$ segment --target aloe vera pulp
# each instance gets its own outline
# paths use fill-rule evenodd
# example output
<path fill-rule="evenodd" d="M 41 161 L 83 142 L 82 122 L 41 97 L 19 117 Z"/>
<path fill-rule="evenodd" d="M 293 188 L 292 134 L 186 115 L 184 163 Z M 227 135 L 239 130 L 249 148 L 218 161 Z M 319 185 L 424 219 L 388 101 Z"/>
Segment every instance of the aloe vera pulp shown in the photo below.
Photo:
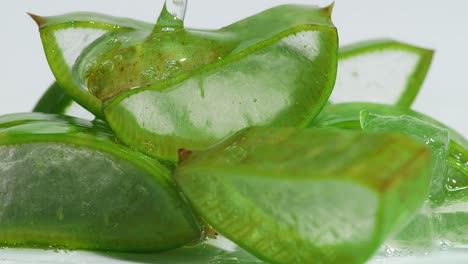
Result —
<path fill-rule="evenodd" d="M 33 113 L 11 115 L 0 117 L 0 228 L 2 238 L 0 244 L 7 247 L 37 247 L 42 248 L 57 247 L 103 251 L 150 252 L 172 249 L 199 240 L 201 236 L 198 221 L 174 187 L 170 177 L 170 171 L 158 162 L 115 142 L 115 138 L 106 125 L 98 121 L 93 123 L 73 118 Z"/>
<path fill-rule="evenodd" d="M 434 241 L 445 241 L 452 245 L 463 246 L 466 242 L 466 234 L 464 226 L 460 224 L 465 222 L 466 214 L 464 207 L 466 203 L 468 180 L 468 167 L 467 142 L 465 138 L 452 129 L 429 117 L 403 107 L 362 103 L 328 105 L 314 122 L 313 126 L 324 127 L 337 127 L 356 130 L 364 129 L 374 131 L 390 131 L 403 133 L 431 147 L 433 154 L 433 175 L 431 193 L 427 200 L 426 206 L 414 220 L 400 233 L 395 236 L 393 241 L 387 241 L 395 250 L 412 251 L 431 247 Z"/>
<path fill-rule="evenodd" d="M 303 6 L 287 5 L 274 8 L 219 30 L 218 33 L 231 36 L 236 45 L 226 56 L 215 49 L 210 49 L 223 58 L 217 62 L 205 65 L 192 72 L 179 75 L 169 80 L 145 87 L 141 87 L 119 94 L 104 104 L 104 112 L 109 125 L 124 142 L 151 156 L 173 161 L 177 160 L 177 150 L 181 148 L 201 149 L 209 146 L 245 127 L 258 125 L 275 126 L 303 126 L 319 112 L 330 94 L 334 81 L 336 61 L 337 41 L 336 30 L 330 20 L 330 8 L 321 9 Z"/>
<path fill-rule="evenodd" d="M 424 146 L 404 136 L 397 134 L 367 133 L 328 129 L 317 130 L 286 128 L 247 128 L 232 137 L 206 150 L 190 152 L 181 152 L 180 163 L 173 176 L 197 212 L 219 232 L 261 259 L 274 263 L 362 263 L 372 255 L 385 238 L 408 220 L 422 204 L 427 195 L 430 179 L 430 154 Z"/>

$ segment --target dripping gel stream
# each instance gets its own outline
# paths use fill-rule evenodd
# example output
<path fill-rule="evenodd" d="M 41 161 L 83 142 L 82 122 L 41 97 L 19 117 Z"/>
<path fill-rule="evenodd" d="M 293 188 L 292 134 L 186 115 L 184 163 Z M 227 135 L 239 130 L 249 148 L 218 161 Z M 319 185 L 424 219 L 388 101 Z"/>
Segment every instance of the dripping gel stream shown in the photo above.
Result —
<path fill-rule="evenodd" d="M 92 94 L 103 101 L 131 89 L 148 86 L 173 78 L 180 74 L 192 72 L 204 65 L 213 63 L 220 60 L 233 51 L 237 46 L 238 41 L 229 33 L 218 33 L 213 31 L 184 29 L 184 20 L 187 0 L 168 0 L 165 5 L 152 32 L 137 31 L 108 33 L 90 46 L 78 65 L 78 69 L 83 73 L 84 78 L 83 82 Z"/>

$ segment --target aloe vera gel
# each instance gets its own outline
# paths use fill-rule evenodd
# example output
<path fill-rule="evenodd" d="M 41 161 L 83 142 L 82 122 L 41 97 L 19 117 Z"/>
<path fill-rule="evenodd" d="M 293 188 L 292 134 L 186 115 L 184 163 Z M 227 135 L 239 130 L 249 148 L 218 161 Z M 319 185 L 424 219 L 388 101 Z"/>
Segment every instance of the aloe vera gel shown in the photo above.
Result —
<path fill-rule="evenodd" d="M 0 245 L 6 247 L 74 249 L 96 251 L 138 253 L 156 252 L 154 261 L 164 263 L 364 263 L 381 250 L 410 254 L 429 251 L 438 243 L 460 248 L 467 246 L 468 141 L 451 128 L 410 108 L 422 86 L 432 60 L 433 50 L 391 40 L 368 41 L 339 48 L 338 32 L 331 20 L 332 6 L 287 5 L 277 6 L 216 30 L 200 30 L 185 27 L 186 0 L 167 0 L 155 24 L 93 13 L 77 13 L 48 17 L 31 15 L 38 25 L 45 54 L 56 80 L 30 113 L 13 114 L 0 117 Z M 214 241 L 219 236 L 229 239 L 240 248 L 236 251 L 221 249 Z M 78 106 L 96 118 L 92 121 L 72 117 Z M 378 77 L 387 75 L 386 69 L 393 69 L 393 82 Z"/>
<path fill-rule="evenodd" d="M 170 178 L 170 171 L 158 162 L 116 143 L 112 133 L 103 125 L 73 118 L 39 114 L 17 114 L 0 117 L 0 169 L 2 182 L 0 196 L 2 203 L 0 211 L 0 218 L 2 238 L 1 244 L 5 246 L 40 247 L 57 247 L 76 249 L 151 252 L 178 247 L 199 239 L 201 230 L 195 217 L 174 188 Z"/>

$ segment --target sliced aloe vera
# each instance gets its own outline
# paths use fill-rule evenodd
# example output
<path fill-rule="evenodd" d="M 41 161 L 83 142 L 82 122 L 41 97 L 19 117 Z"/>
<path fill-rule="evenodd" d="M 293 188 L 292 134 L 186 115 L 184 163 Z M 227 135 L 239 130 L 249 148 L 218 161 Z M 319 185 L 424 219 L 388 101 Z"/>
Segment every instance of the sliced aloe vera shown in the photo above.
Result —
<path fill-rule="evenodd" d="M 359 43 L 341 48 L 340 49 L 339 56 L 338 71 L 335 88 L 330 98 L 333 103 L 358 102 L 368 101 L 374 103 L 396 104 L 402 106 L 407 107 L 411 106 L 417 95 L 429 69 L 433 55 L 433 51 L 400 42 L 389 40 L 376 40 Z"/>
<path fill-rule="evenodd" d="M 370 126 L 365 124 L 366 120 L 361 120 L 361 113 L 363 110 L 383 117 L 376 123 L 381 123 L 380 127 L 375 129 L 386 129 L 392 131 L 398 131 L 413 136 L 420 141 L 424 141 L 431 145 L 439 145 L 434 149 L 436 158 L 441 160 L 446 143 L 443 134 L 443 130 L 448 130 L 449 144 L 446 163 L 449 168 L 443 170 L 441 166 L 435 174 L 450 175 L 436 185 L 436 189 L 446 192 L 443 196 L 454 195 L 468 182 L 465 177 L 468 177 L 468 155 L 466 154 L 468 147 L 468 141 L 461 135 L 449 127 L 427 116 L 412 110 L 402 107 L 386 105 L 365 103 L 351 103 L 345 104 L 327 105 L 310 127 L 333 127 L 360 130 L 362 121 L 364 126 Z M 437 199 L 433 200 L 443 201 L 438 191 Z M 449 189 L 454 191 L 447 191 Z"/>
<path fill-rule="evenodd" d="M 57 82 L 54 82 L 46 91 L 43 95 L 39 100 L 33 109 L 33 112 L 45 113 L 50 114 L 61 114 L 80 118 L 89 119 L 93 119 L 93 115 L 74 101 L 63 89 Z"/>
<path fill-rule="evenodd" d="M 409 116 L 382 116 L 363 111 L 361 115 L 361 123 L 364 130 L 371 131 L 397 131 L 411 137 L 416 140 L 429 146 L 432 151 L 433 163 L 431 191 L 428 201 L 429 207 L 421 213 L 419 217 L 394 238 L 400 244 L 408 246 L 432 246 L 435 240 L 440 239 L 454 245 L 468 245 L 468 225 L 466 221 L 468 217 L 468 166 L 468 150 L 455 143 L 449 144 L 447 130 Z"/>
<path fill-rule="evenodd" d="M 102 116 L 101 109 L 101 101 L 90 94 L 84 86 L 81 78 L 74 68 L 75 64 L 85 49 L 96 40 L 110 32 L 123 31 L 127 32 L 151 29 L 152 26 L 145 23 L 129 19 L 124 19 L 92 13 L 73 13 L 68 15 L 49 17 L 43 17 L 31 15 L 39 26 L 43 45 L 47 59 L 57 81 L 69 95 L 72 99 L 98 117 Z"/>
<path fill-rule="evenodd" d="M 387 116 L 377 115 L 364 109 L 361 113 L 360 121 L 363 130 L 373 132 L 398 132 L 414 139 L 422 144 L 426 144 L 431 150 L 432 156 L 432 176 L 431 189 L 429 198 L 432 203 L 438 204 L 444 200 L 444 193 L 446 181 L 446 177 L 448 162 L 448 153 L 450 141 L 447 129 L 442 128 L 408 115 L 398 116 Z"/>
<path fill-rule="evenodd" d="M 222 234 L 261 259 L 274 263 L 363 263 L 378 247 L 388 235 L 408 219 L 422 204 L 428 193 L 431 165 L 429 149 L 401 134 L 380 134 L 339 130 L 306 130 L 290 128 L 248 128 L 223 142 L 206 150 L 193 152 L 181 151 L 181 160 L 174 174 L 174 178 L 201 217 Z"/>
<path fill-rule="evenodd" d="M 0 117 L 0 213 L 1 246 L 12 247 L 61 247 L 76 249 L 142 252 L 157 251 L 179 247 L 200 238 L 200 229 L 190 209 L 181 198 L 170 177 L 170 171 L 156 161 L 115 142 L 115 138 L 102 122 L 93 123 L 77 119 L 36 113 L 9 115 Z"/>
<path fill-rule="evenodd" d="M 364 131 L 377 132 L 398 132 L 410 137 L 422 144 L 426 144 L 431 150 L 432 158 L 432 177 L 430 191 L 425 207 L 419 213 L 406 227 L 396 234 L 388 241 L 386 241 L 386 245 L 391 247 L 395 250 L 404 251 L 411 251 L 417 249 L 421 250 L 431 248 L 436 238 L 433 225 L 433 218 L 431 209 L 434 205 L 441 204 L 445 199 L 445 189 L 448 160 L 449 138 L 447 130 L 407 115 L 401 116 L 386 116 L 376 115 L 364 109 L 361 113 L 361 126 Z"/>
<path fill-rule="evenodd" d="M 323 9 L 308 6 L 288 5 L 271 9 L 222 29 L 218 32 L 225 34 L 229 33 L 237 39 L 239 44 L 231 53 L 218 62 L 206 65 L 188 74 L 183 74 L 171 80 L 146 87 L 137 88 L 121 94 L 106 102 L 104 109 L 106 120 L 122 141 L 149 155 L 167 160 L 176 160 L 178 148 L 200 149 L 209 146 L 245 127 L 260 125 L 291 126 L 304 126 L 315 117 L 326 103 L 333 87 L 336 73 L 337 53 L 337 32 L 330 19 L 331 7 Z"/>
<path fill-rule="evenodd" d="M 353 129 L 361 129 L 361 124 L 366 129 L 392 131 L 398 131 L 426 143 L 432 147 L 435 160 L 433 171 L 433 182 L 431 202 L 412 223 L 395 238 L 399 239 L 398 244 L 405 246 L 428 246 L 429 239 L 445 239 L 455 245 L 466 245 L 468 242 L 466 238 L 465 225 L 460 225 L 465 221 L 467 212 L 466 208 L 468 193 L 468 144 L 465 138 L 452 129 L 433 119 L 417 112 L 401 107 L 375 104 L 356 103 L 350 104 L 328 105 L 315 121 L 313 125 L 317 127 L 335 127 Z M 450 140 L 447 153 L 442 153 L 447 144 L 443 130 L 448 130 Z M 360 120 L 362 109 L 375 115 L 362 115 Z"/>
<path fill-rule="evenodd" d="M 418 112 L 412 110 L 405 107 L 381 104 L 367 103 L 344 103 L 342 104 L 327 104 L 317 118 L 307 126 L 310 127 L 333 127 L 355 129 L 361 129 L 360 114 L 362 110 L 366 110 L 375 114 L 386 116 L 399 116 L 406 115 L 414 117 L 434 125 L 448 130 L 451 141 L 451 145 L 458 145 L 463 148 L 468 149 L 468 140 L 466 139 L 460 134 L 453 129 L 432 118 Z"/>

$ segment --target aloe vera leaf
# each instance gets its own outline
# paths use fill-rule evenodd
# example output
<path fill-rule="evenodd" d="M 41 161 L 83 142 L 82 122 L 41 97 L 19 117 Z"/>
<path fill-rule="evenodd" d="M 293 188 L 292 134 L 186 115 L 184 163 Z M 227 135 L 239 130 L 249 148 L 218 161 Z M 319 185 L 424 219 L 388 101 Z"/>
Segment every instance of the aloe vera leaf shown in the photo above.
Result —
<path fill-rule="evenodd" d="M 397 41 L 389 40 L 373 40 L 354 44 L 340 48 L 337 78 L 335 88 L 330 98 L 334 103 L 357 102 L 367 101 L 377 103 L 394 104 L 405 107 L 410 107 L 415 99 L 423 83 L 431 64 L 433 56 L 433 51 Z"/>
<path fill-rule="evenodd" d="M 46 91 L 43 95 L 38 101 L 34 108 L 33 107 L 33 112 L 37 112 L 41 113 L 52 114 L 66 115 L 86 119 L 93 119 L 94 116 L 85 109 L 76 103 L 63 89 L 57 82 L 54 82 Z"/>
<path fill-rule="evenodd" d="M 384 105 L 360 103 L 328 105 L 314 122 L 316 127 L 336 127 L 352 129 L 360 129 L 359 113 L 363 110 L 383 116 L 397 123 L 399 116 L 407 120 L 417 118 L 414 123 L 397 126 L 389 126 L 388 129 L 402 132 L 424 141 L 431 138 L 425 138 L 426 134 L 443 134 L 443 130 L 448 130 L 450 141 L 446 161 L 446 166 L 445 170 L 435 168 L 434 174 L 439 174 L 439 182 L 434 184 L 432 202 L 428 209 L 423 210 L 419 216 L 418 223 L 413 222 L 398 235 L 399 243 L 414 246 L 420 245 L 427 247 L 429 242 L 426 238 L 435 238 L 439 237 L 456 244 L 466 245 L 468 243 L 466 239 L 467 233 L 463 231 L 466 226 L 461 224 L 466 217 L 466 211 L 465 207 L 468 188 L 468 145 L 465 138 L 452 129 L 433 119 L 417 112 L 401 107 Z M 434 150 L 436 156 L 439 163 L 443 162 L 440 151 L 446 147 L 442 147 Z M 420 130 L 421 126 L 429 129 L 429 131 Z M 439 143 L 446 141 L 439 137 Z M 386 128 L 383 123 L 381 129 Z M 420 229 L 416 232 L 415 226 Z"/>
<path fill-rule="evenodd" d="M 180 75 L 188 75 L 206 65 L 218 62 L 231 53 L 238 46 L 238 41 L 232 33 L 226 33 L 209 30 L 175 29 L 171 31 L 162 31 L 157 23 L 154 30 L 146 32 L 115 32 L 97 40 L 89 48 L 85 50 L 75 66 L 77 72 L 83 79 L 89 91 L 100 100 L 105 101 L 124 92 L 142 87 L 154 86 L 164 82 L 174 83 Z"/>
<path fill-rule="evenodd" d="M 233 53 L 216 63 L 206 65 L 187 75 L 181 75 L 168 81 L 122 93 L 109 100 L 104 107 L 106 120 L 122 141 L 151 156 L 167 160 L 177 160 L 177 150 L 181 148 L 200 149 L 211 145 L 245 127 L 259 125 L 290 126 L 303 126 L 316 116 L 326 103 L 333 86 L 336 72 L 337 33 L 330 20 L 330 8 L 320 9 L 308 6 L 288 5 L 274 8 L 222 29 L 222 33 L 230 32 L 239 37 L 239 46 Z M 246 29 L 247 25 L 250 31 L 256 30 L 255 36 Z"/>
<path fill-rule="evenodd" d="M 72 105 L 73 99 L 67 94 L 63 90 L 57 82 L 54 82 L 46 91 L 43 96 L 42 96 L 34 107 L 32 112 L 37 112 L 53 114 L 65 114 L 66 110 Z"/>
<path fill-rule="evenodd" d="M 448 173 L 447 181 L 445 185 L 444 192 L 448 192 L 442 196 L 458 196 L 457 190 L 462 189 L 467 186 L 468 168 L 468 156 L 467 152 L 468 146 L 468 141 L 461 135 L 449 127 L 427 116 L 406 108 L 395 106 L 365 103 L 352 103 L 346 104 L 327 105 L 321 113 L 313 123 L 308 126 L 313 127 L 333 127 L 361 130 L 360 112 L 364 110 L 382 116 L 407 116 L 419 119 L 419 124 L 426 122 L 432 125 L 432 129 L 438 127 L 447 130 L 450 138 L 447 161 L 448 167 L 444 174 Z M 408 134 L 415 133 L 425 134 L 409 126 L 398 128 L 405 132 L 406 130 Z M 418 137 L 424 139 L 424 134 Z"/>
<path fill-rule="evenodd" d="M 190 208 L 179 195 L 170 177 L 171 172 L 155 160 L 114 142 L 117 140 L 102 121 L 89 122 L 73 118 L 35 113 L 9 115 L 0 117 L 0 212 L 1 246 L 12 247 L 37 247 L 41 248 L 60 247 L 71 249 L 135 252 L 150 252 L 176 248 L 200 239 L 200 228 Z"/>
<path fill-rule="evenodd" d="M 206 222 L 219 232 L 259 258 L 274 263 L 362 263 L 371 256 L 383 240 L 401 224 L 406 222 L 423 203 L 429 188 L 431 163 L 429 149 L 403 135 L 359 132 L 342 130 L 279 128 L 248 128 L 223 142 L 203 151 L 181 151 L 180 162 L 174 174 L 174 178 L 195 209 Z"/>
<path fill-rule="evenodd" d="M 441 203 L 446 199 L 445 194 L 446 176 L 448 165 L 449 138 L 447 130 L 411 116 L 386 116 L 376 115 L 364 109 L 361 113 L 361 126 L 364 131 L 375 132 L 399 132 L 421 143 L 426 145 L 431 149 L 432 159 L 432 178 L 429 196 L 423 209 L 415 217 L 411 222 L 386 242 L 386 247 L 390 246 L 394 250 L 403 251 L 426 250 L 432 247 L 436 237 L 434 232 L 432 211 L 431 208 Z"/>
<path fill-rule="evenodd" d="M 122 31 L 129 32 L 151 28 L 148 24 L 142 22 L 129 19 L 124 19 L 93 13 L 74 13 L 61 16 L 45 17 L 30 14 L 39 26 L 42 41 L 47 59 L 58 83 L 70 96 L 73 100 L 98 117 L 102 117 L 101 108 L 101 101 L 90 94 L 83 85 L 82 81 L 78 75 L 73 69 L 75 63 L 83 51 L 85 49 L 97 39 L 110 32 L 115 32 Z"/>
<path fill-rule="evenodd" d="M 446 182 L 446 177 L 448 162 L 448 154 L 450 141 L 447 129 L 442 128 L 408 115 L 398 116 L 387 116 L 377 115 L 367 110 L 362 110 L 360 117 L 361 126 L 364 131 L 377 132 L 399 132 L 421 143 L 426 145 L 431 149 L 432 159 L 432 176 L 431 189 L 429 199 L 431 203 L 438 204 L 444 200 L 444 193 Z"/>
<path fill-rule="evenodd" d="M 448 130 L 451 141 L 451 145 L 458 145 L 466 149 L 468 148 L 468 140 L 466 139 L 460 134 L 453 129 L 434 119 L 425 115 L 405 107 L 381 104 L 367 103 L 345 103 L 341 104 L 327 104 L 316 119 L 309 123 L 308 127 L 333 127 L 355 129 L 361 129 L 360 118 L 360 114 L 362 110 L 366 110 L 375 114 L 381 115 L 394 116 L 406 115 L 418 118 L 418 119 Z"/>

